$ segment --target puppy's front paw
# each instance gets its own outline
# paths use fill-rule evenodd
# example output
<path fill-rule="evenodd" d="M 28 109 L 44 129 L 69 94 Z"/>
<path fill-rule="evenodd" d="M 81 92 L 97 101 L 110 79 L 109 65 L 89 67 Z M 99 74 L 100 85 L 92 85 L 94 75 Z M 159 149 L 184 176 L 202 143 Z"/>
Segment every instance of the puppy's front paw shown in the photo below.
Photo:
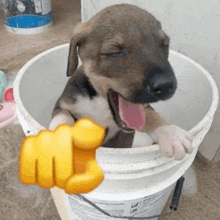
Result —
<path fill-rule="evenodd" d="M 190 153 L 193 151 L 192 144 L 192 138 L 188 132 L 175 125 L 167 125 L 160 127 L 154 132 L 157 137 L 157 141 L 161 150 L 161 151 L 165 156 L 175 158 L 173 159 L 180 160 L 184 158 L 186 153 Z"/>

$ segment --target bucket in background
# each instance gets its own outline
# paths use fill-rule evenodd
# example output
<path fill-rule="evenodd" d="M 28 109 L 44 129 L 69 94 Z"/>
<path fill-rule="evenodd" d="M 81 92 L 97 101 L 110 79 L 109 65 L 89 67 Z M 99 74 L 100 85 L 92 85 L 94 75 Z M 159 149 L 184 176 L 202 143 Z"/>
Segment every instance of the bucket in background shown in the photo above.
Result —
<path fill-rule="evenodd" d="M 51 0 L 2 0 L 4 15 L 3 21 L 5 26 L 8 31 L 12 33 L 26 35 L 30 35 L 40 33 L 50 28 L 52 24 L 52 11 Z"/>
<path fill-rule="evenodd" d="M 148 135 L 140 132 L 135 132 L 133 148 L 127 149 L 114 149 L 101 147 L 97 150 L 96 159 L 105 174 L 105 179 L 95 190 L 83 196 L 90 201 L 110 214 L 116 216 L 124 216 L 145 217 L 160 214 L 164 206 L 178 179 L 183 175 L 193 162 L 200 144 L 204 138 L 211 126 L 218 103 L 218 89 L 212 77 L 207 71 L 194 61 L 185 56 L 174 51 L 170 50 L 169 56 L 169 60 L 174 70 L 178 83 L 178 87 L 174 96 L 169 100 L 152 104 L 153 108 L 172 123 L 177 125 L 190 132 L 193 136 L 193 150 L 192 154 L 187 154 L 183 160 L 179 161 L 164 157 L 160 154 L 158 145 L 146 144 L 149 140 Z M 51 49 L 44 52 L 35 57 L 26 64 L 19 72 L 14 83 L 14 96 L 16 104 L 17 115 L 26 136 L 32 134 L 36 134 L 41 130 L 49 127 L 52 112 L 55 104 L 58 98 L 62 93 L 68 79 L 66 75 L 69 44 L 65 44 Z M 55 186 L 51 191 L 55 204 L 62 220 L 98 220 L 115 219 L 106 216 L 81 198 L 76 195 L 69 195 Z"/>

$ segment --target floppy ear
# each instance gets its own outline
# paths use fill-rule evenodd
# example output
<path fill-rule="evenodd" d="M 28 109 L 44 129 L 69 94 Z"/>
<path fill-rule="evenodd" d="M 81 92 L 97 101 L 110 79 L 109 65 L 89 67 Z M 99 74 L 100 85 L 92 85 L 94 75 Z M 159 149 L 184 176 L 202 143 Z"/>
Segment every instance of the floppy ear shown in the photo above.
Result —
<path fill-rule="evenodd" d="M 79 23 L 75 28 L 73 34 L 73 36 L 70 43 L 69 54 L 68 60 L 67 75 L 68 77 L 73 75 L 77 68 L 78 64 L 78 60 L 77 47 L 80 47 L 82 43 L 85 43 L 87 36 L 90 34 L 91 30 L 90 26 L 89 26 L 84 23 Z"/>
<path fill-rule="evenodd" d="M 69 76 L 74 75 L 72 74 L 76 71 L 78 64 L 78 60 L 77 47 L 79 44 L 79 40 L 80 40 L 78 35 L 74 35 L 76 36 L 72 37 L 70 44 L 68 60 L 67 73 L 68 78 Z"/>

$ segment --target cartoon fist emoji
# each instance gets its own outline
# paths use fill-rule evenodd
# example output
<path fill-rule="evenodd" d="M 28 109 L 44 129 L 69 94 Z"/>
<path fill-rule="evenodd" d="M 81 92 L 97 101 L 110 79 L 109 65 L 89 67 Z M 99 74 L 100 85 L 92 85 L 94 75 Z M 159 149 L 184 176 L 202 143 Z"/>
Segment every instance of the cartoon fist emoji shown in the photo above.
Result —
<path fill-rule="evenodd" d="M 80 118 L 73 126 L 66 124 L 62 124 L 57 127 L 55 131 L 47 130 L 42 130 L 35 136 L 29 136 L 24 139 L 21 146 L 20 157 L 19 176 L 22 183 L 27 184 L 37 184 L 43 188 L 50 188 L 54 186 L 57 186 L 63 189 L 68 193 L 86 193 L 91 191 L 97 187 L 104 179 L 104 174 L 98 164 L 97 164 L 95 156 L 96 150 L 103 142 L 105 135 L 105 129 L 89 118 Z"/>

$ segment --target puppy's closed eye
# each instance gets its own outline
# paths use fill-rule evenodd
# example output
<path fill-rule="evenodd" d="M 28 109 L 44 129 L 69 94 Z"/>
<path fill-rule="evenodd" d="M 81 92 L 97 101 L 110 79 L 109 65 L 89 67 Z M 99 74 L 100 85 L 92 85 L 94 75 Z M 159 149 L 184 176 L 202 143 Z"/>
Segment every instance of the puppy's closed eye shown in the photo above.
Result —
<path fill-rule="evenodd" d="M 127 50 L 126 49 L 122 49 L 119 51 L 114 52 L 100 53 L 100 57 L 103 58 L 111 58 L 111 57 L 115 58 L 119 57 L 123 57 L 127 54 Z"/>

